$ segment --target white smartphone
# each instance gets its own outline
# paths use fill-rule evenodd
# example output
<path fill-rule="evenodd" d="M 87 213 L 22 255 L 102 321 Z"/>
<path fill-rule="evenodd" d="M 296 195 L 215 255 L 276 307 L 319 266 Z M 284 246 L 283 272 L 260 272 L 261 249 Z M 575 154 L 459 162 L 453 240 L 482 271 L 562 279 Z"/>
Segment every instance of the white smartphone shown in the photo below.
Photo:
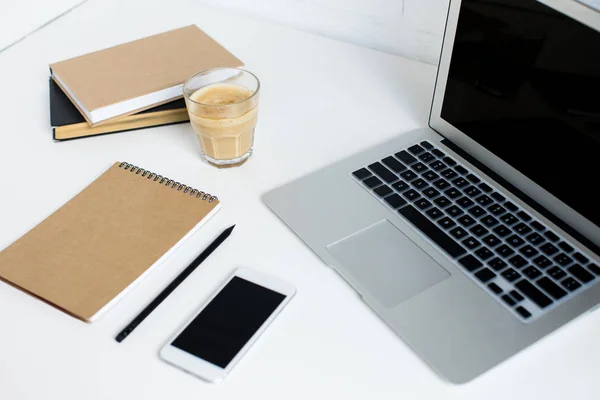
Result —
<path fill-rule="evenodd" d="M 243 268 L 236 270 L 216 292 L 196 313 L 187 323 L 174 334 L 160 352 L 160 358 L 167 362 L 209 382 L 216 382 L 224 379 L 235 365 L 295 294 L 295 288 L 286 282 L 251 269 Z"/>

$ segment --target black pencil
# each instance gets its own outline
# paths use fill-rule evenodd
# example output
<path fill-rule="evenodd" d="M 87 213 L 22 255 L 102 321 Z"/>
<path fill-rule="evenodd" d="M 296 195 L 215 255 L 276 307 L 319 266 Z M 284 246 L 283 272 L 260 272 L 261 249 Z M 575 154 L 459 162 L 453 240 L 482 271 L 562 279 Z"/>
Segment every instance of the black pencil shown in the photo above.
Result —
<path fill-rule="evenodd" d="M 235 224 L 224 231 L 186 268 L 150 303 L 115 337 L 116 342 L 121 342 L 171 293 L 217 248 L 232 232 L 235 226 Z"/>

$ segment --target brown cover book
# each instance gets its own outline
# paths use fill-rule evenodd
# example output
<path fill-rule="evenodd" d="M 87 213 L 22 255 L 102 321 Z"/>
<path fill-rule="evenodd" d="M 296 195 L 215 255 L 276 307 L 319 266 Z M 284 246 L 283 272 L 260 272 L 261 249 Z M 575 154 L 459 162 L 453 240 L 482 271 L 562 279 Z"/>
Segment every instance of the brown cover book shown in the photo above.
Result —
<path fill-rule="evenodd" d="M 138 112 L 183 96 L 180 87 L 188 77 L 203 70 L 218 67 L 241 67 L 243 63 L 195 25 L 188 26 L 59 62 L 50 65 L 52 77 L 92 126 L 120 117 Z"/>
<path fill-rule="evenodd" d="M 126 163 L 116 163 L 70 201 L 0 253 L 0 278 L 82 320 L 91 321 L 115 302 L 137 281 L 195 231 L 220 208 L 220 202 L 215 197 Z"/>

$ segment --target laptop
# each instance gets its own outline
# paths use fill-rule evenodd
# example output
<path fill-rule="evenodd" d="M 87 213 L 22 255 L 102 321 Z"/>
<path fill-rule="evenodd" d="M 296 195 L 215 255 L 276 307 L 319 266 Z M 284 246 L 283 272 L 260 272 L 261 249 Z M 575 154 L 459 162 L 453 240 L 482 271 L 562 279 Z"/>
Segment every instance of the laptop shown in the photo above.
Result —
<path fill-rule="evenodd" d="M 327 264 L 336 270 L 361 296 L 364 301 L 439 375 L 451 382 L 464 384 L 600 304 L 600 204 L 597 185 L 600 180 L 600 53 L 599 13 L 582 3 L 562 0 L 451 0 L 428 128 L 411 131 L 264 194 L 264 202 Z"/>

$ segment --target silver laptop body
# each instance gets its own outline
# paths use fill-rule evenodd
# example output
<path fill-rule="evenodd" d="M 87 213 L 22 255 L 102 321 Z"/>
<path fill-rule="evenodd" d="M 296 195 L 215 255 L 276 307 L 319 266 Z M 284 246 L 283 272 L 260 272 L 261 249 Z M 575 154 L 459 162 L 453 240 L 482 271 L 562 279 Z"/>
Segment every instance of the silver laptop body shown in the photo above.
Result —
<path fill-rule="evenodd" d="M 465 383 L 600 304 L 599 263 L 600 229 L 589 203 L 566 202 L 551 193 L 552 188 L 537 183 L 540 179 L 519 172 L 521 165 L 510 165 L 506 144 L 501 158 L 491 143 L 484 146 L 474 130 L 490 125 L 469 120 L 468 110 L 445 110 L 444 99 L 447 91 L 509 103 L 528 92 L 543 93 L 545 105 L 553 95 L 545 90 L 548 81 L 557 82 L 572 76 L 543 66 L 548 37 L 512 27 L 507 32 L 505 20 L 496 18 L 507 8 L 495 9 L 493 3 L 451 0 L 429 127 L 407 133 L 264 194 L 264 201 L 327 265 L 335 269 L 361 296 L 366 303 L 437 373 L 453 383 Z M 575 5 L 568 16 L 532 0 L 508 18 L 519 19 L 523 13 L 546 15 L 552 14 L 561 29 L 574 29 L 583 40 L 600 39 L 600 34 L 590 28 L 586 14 Z M 600 109 L 589 110 L 584 102 L 573 99 L 566 107 L 583 111 L 574 115 L 560 111 L 559 120 L 572 130 L 571 119 L 583 113 L 592 128 L 581 128 L 593 145 L 572 144 L 589 153 L 600 149 Z M 505 139 L 519 148 L 521 135 L 512 134 L 533 124 L 561 128 L 551 113 L 542 118 L 520 115 L 516 119 L 495 117 L 488 109 L 489 118 L 512 135 Z M 451 64 L 454 50 L 459 54 L 486 54 L 483 61 L 473 60 L 480 70 L 475 80 L 469 77 L 469 67 L 452 82 Z M 531 157 L 538 163 L 558 163 L 562 160 L 546 159 L 543 139 Z M 509 57 L 512 64 L 500 65 L 511 79 L 496 79 L 497 67 Z M 590 163 L 590 185 L 597 184 L 600 170 Z M 600 81 L 597 71 L 591 73 L 592 86 Z M 484 36 L 482 47 L 468 38 Z M 527 82 L 532 70 L 542 78 Z M 568 92 L 561 92 L 558 100 L 570 99 Z M 430 212 L 436 207 L 447 221 Z M 600 49 L 598 40 L 587 47 Z M 424 165 L 428 175 L 418 168 L 415 163 Z M 465 24 L 457 29 L 460 15 Z M 450 187 L 437 182 L 444 178 Z M 496 131 L 489 136 L 503 138 Z M 438 161 L 448 164 L 437 169 Z M 583 191 L 578 199 L 591 193 Z"/>

